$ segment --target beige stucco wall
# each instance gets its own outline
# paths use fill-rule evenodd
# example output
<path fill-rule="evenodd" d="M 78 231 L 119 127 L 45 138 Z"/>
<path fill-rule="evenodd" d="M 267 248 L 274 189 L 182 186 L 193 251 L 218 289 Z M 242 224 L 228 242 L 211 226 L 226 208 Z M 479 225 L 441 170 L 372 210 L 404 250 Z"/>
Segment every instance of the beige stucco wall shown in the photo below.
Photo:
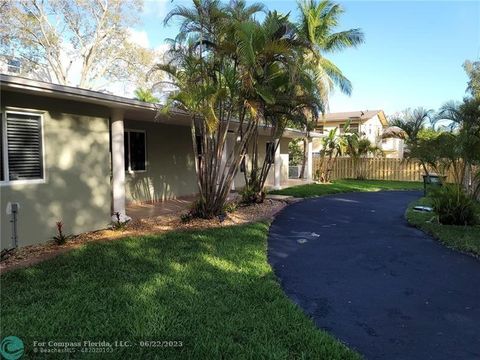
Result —
<path fill-rule="evenodd" d="M 19 246 L 23 246 L 48 241 L 55 233 L 55 221 L 63 220 L 66 233 L 74 234 L 106 227 L 109 222 L 111 209 L 110 169 L 108 109 L 67 101 L 56 100 L 45 97 L 36 97 L 18 93 L 1 91 L 1 109 L 3 113 L 6 107 L 12 107 L 31 110 L 41 111 L 43 116 L 43 133 L 45 170 L 46 178 L 43 184 L 5 184 L 0 187 L 0 206 L 1 248 L 11 247 L 11 232 L 10 217 L 4 212 L 8 202 L 18 202 L 20 206 L 18 221 Z"/>
<path fill-rule="evenodd" d="M 16 202 L 20 204 L 18 220 L 18 240 L 19 246 L 45 242 L 55 235 L 55 222 L 61 220 L 65 223 L 64 229 L 67 234 L 75 234 L 107 227 L 110 221 L 111 211 L 111 163 L 109 127 L 110 108 L 7 91 L 1 91 L 0 110 L 4 112 L 9 109 L 40 112 L 43 118 L 43 133 L 45 180 L 41 183 L 30 184 L 9 183 L 0 185 L 0 244 L 2 249 L 11 246 L 11 235 L 10 216 L 4 212 L 8 202 Z M 145 130 L 147 145 L 147 171 L 126 174 L 126 190 L 127 202 L 153 202 L 193 194 L 197 192 L 191 136 L 189 127 L 162 124 L 155 122 L 126 119 L 124 129 Z M 288 180 L 288 139 L 281 139 L 282 183 Z M 264 161 L 266 137 L 259 137 L 260 160 Z M 237 173 L 235 186 L 244 187 L 243 174 Z M 273 185 L 274 169 L 272 165 L 267 183 Z"/>
<path fill-rule="evenodd" d="M 140 130 L 146 130 L 147 154 L 147 170 L 143 172 L 126 173 L 126 192 L 127 202 L 156 202 L 197 193 L 197 187 L 191 133 L 190 127 L 161 124 L 157 122 L 136 121 L 126 119 L 125 124 L 125 129 Z"/>

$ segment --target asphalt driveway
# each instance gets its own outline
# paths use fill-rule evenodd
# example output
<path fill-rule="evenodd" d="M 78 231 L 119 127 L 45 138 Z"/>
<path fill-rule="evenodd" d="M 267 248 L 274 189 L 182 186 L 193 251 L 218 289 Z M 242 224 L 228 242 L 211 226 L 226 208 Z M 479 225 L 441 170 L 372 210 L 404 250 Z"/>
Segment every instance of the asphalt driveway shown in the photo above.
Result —
<path fill-rule="evenodd" d="M 394 191 L 389 192 L 340 194 L 306 200 L 289 206 L 277 216 L 271 227 L 269 241 L 269 260 L 287 295 L 313 318 L 318 327 L 325 329 L 369 359 L 470 359 L 480 359 L 480 260 L 448 249 L 420 231 L 410 227 L 403 216 L 408 203 L 421 196 L 418 192 Z"/>

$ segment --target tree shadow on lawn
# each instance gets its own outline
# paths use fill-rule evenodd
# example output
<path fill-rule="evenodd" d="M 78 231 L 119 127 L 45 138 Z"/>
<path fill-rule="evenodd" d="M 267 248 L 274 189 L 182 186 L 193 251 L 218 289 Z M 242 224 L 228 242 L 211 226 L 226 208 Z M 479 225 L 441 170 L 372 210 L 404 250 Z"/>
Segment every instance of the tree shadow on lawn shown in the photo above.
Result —
<path fill-rule="evenodd" d="M 262 223 L 197 231 L 173 232 L 155 236 L 132 238 L 111 242 L 91 243 L 81 248 L 30 268 L 16 270 L 1 276 L 1 334 L 19 336 L 25 343 L 27 356 L 32 354 L 32 341 L 131 341 L 133 347 L 115 348 L 113 353 L 102 353 L 102 357 L 118 358 L 124 356 L 137 358 L 158 356 L 179 357 L 273 358 L 324 357 L 343 359 L 357 356 L 324 332 L 316 329 L 311 321 L 284 296 L 266 260 L 266 239 L 268 226 Z M 165 348 L 138 347 L 138 341 L 182 341 L 183 347 Z M 97 357 L 98 353 L 76 353 L 69 356 L 84 358 Z M 59 358 L 65 358 L 65 354 L 55 354 Z"/>

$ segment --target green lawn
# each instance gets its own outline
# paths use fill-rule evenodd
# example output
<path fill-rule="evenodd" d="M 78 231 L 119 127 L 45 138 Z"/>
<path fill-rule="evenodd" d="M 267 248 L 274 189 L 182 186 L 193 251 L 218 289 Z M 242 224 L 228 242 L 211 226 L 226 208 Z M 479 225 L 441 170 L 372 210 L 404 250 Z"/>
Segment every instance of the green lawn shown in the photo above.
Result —
<path fill-rule="evenodd" d="M 474 226 L 464 226 L 442 225 L 437 222 L 435 214 L 433 213 L 418 212 L 413 210 L 414 205 L 426 205 L 430 206 L 430 201 L 428 197 L 426 198 L 422 198 L 410 204 L 406 212 L 406 217 L 409 223 L 417 227 L 430 234 L 447 246 L 460 251 L 480 256 L 480 225 Z M 480 208 L 478 212 L 480 218 Z"/>
<path fill-rule="evenodd" d="M 423 189 L 423 183 L 419 182 L 395 181 L 363 180 L 336 180 L 329 184 L 313 184 L 303 185 L 272 191 L 271 194 L 291 195 L 292 196 L 302 198 L 318 196 L 329 194 L 342 193 L 360 191 L 400 190 L 419 190 Z"/>
<path fill-rule="evenodd" d="M 241 226 L 186 232 L 172 232 L 161 235 L 93 243 L 32 267 L 10 272 L 1 276 L 1 335 L 16 335 L 25 341 L 27 358 L 32 356 L 32 344 L 34 340 L 41 341 L 131 341 L 131 347 L 115 348 L 113 353 L 102 353 L 102 358 L 127 359 L 155 358 L 228 359 L 254 359 L 259 358 L 282 359 L 356 359 L 361 358 L 325 332 L 317 329 L 311 320 L 284 295 L 267 261 L 266 248 L 268 226 L 265 222 Z M 134 345 L 146 340 L 163 340 L 182 341 L 183 346 L 174 348 L 151 348 Z M 97 353 L 76 353 L 70 356 L 78 358 L 97 358 Z M 56 358 L 66 358 L 65 354 L 57 354 Z"/>

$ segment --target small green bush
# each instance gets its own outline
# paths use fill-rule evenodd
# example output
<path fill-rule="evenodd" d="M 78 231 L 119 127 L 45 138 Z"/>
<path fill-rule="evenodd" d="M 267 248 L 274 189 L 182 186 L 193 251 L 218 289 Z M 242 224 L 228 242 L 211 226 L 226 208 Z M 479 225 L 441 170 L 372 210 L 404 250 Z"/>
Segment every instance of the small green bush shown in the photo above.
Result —
<path fill-rule="evenodd" d="M 182 213 L 180 216 L 180 219 L 182 223 L 186 223 L 190 222 L 193 218 L 191 214 L 190 213 L 190 212 L 186 213 Z"/>
<path fill-rule="evenodd" d="M 473 225 L 476 223 L 475 204 L 473 200 L 462 190 L 460 186 L 454 185 L 446 185 L 435 190 L 432 194 L 432 202 L 433 208 L 437 214 L 441 224 L 448 225 Z"/>
<path fill-rule="evenodd" d="M 253 188 L 246 186 L 240 191 L 241 199 L 241 203 L 244 204 L 249 204 L 262 203 L 264 200 L 266 195 L 265 191 L 256 192 Z"/>
<path fill-rule="evenodd" d="M 235 212 L 238 208 L 238 206 L 237 202 L 233 201 L 230 201 L 225 204 L 223 209 L 224 213 L 231 213 Z"/>
<path fill-rule="evenodd" d="M 189 213 L 192 218 L 210 218 L 212 217 L 205 213 L 204 209 L 205 207 L 203 202 L 202 199 L 197 199 L 191 204 L 189 209 Z"/>
<path fill-rule="evenodd" d="M 58 221 L 57 223 L 56 221 L 56 226 L 57 234 L 54 236 L 52 238 L 57 245 L 62 245 L 66 243 L 66 242 L 73 236 L 64 234 L 63 229 L 64 224 L 63 223 L 62 221 Z"/>
<path fill-rule="evenodd" d="M 184 213 L 180 215 L 180 220 L 181 218 L 182 223 L 187 223 L 195 218 L 212 218 L 212 216 L 207 216 L 207 214 L 205 214 L 203 205 L 201 199 L 197 199 L 191 204 L 187 213 Z"/>

